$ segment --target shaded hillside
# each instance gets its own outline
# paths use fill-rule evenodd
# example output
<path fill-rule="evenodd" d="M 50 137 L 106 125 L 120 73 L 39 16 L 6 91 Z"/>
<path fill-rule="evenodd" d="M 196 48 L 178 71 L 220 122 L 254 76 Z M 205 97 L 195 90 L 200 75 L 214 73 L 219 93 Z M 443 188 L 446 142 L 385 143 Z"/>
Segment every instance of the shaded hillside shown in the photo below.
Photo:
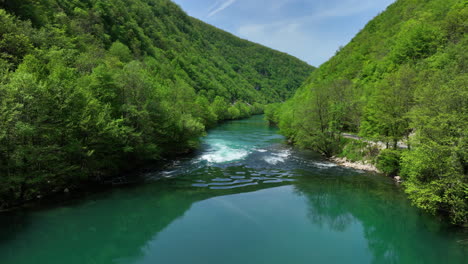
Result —
<path fill-rule="evenodd" d="M 293 98 L 283 105 L 272 105 L 266 113 L 272 121 L 278 123 L 282 132 L 298 145 L 317 150 L 326 156 L 352 154 L 361 157 L 369 155 L 383 171 L 391 175 L 401 174 L 405 182 L 406 190 L 411 200 L 418 206 L 433 212 L 439 211 L 450 216 L 454 223 L 466 223 L 468 215 L 467 193 L 468 185 L 468 153 L 467 149 L 468 113 L 468 36 L 468 2 L 460 0 L 398 0 L 370 22 L 348 45 L 337 51 L 336 55 L 314 72 Z M 341 137 L 342 132 L 355 132 L 369 140 L 386 142 L 390 149 L 384 151 L 376 158 L 364 148 L 351 144 Z M 397 148 L 397 141 L 406 141 L 410 148 L 404 151 Z"/>
<path fill-rule="evenodd" d="M 196 146 L 199 136 L 204 134 L 206 128 L 220 120 L 241 118 L 263 111 L 263 104 L 285 100 L 314 68 L 288 55 L 240 39 L 187 16 L 178 6 L 167 0 L 94 0 L 74 1 L 48 0 L 42 1 L 20 0 L 0 2 L 0 208 L 13 201 L 24 200 L 73 187 L 87 180 L 99 180 L 150 161 L 160 160 L 164 155 L 184 152 Z"/>

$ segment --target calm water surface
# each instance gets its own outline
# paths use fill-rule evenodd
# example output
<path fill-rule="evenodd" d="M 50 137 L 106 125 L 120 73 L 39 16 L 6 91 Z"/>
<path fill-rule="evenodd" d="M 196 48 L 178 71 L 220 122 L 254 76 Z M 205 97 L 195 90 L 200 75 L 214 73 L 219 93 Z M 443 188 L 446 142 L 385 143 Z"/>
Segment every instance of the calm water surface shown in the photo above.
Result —
<path fill-rule="evenodd" d="M 246 120 L 228 122 L 209 132 L 200 151 L 192 157 L 178 160 L 162 171 L 147 174 L 148 183 L 98 194 L 50 208 L 31 210 L 0 215 L 0 264 L 86 264 L 123 263 L 127 264 L 166 263 L 170 264 L 185 263 L 221 264 L 240 263 L 284 263 L 288 264 L 305 263 L 467 263 L 468 252 L 465 232 L 450 228 L 410 205 L 400 189 L 386 177 L 338 167 L 322 159 L 314 153 L 295 150 L 283 144 L 283 138 L 263 121 L 261 115 Z"/>

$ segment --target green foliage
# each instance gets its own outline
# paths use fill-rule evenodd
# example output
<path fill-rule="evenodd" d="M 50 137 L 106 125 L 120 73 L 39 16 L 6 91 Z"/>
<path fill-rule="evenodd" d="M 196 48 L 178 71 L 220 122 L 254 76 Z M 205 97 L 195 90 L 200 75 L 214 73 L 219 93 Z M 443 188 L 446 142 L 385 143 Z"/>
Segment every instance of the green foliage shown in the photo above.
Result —
<path fill-rule="evenodd" d="M 228 110 L 229 106 L 224 98 L 220 97 L 221 96 L 216 96 L 211 106 L 215 115 L 216 115 L 219 120 L 223 120 L 228 119 L 229 115 L 228 114 Z"/>
<path fill-rule="evenodd" d="M 257 102 L 254 102 L 256 103 L 252 103 L 254 104 L 250 106 L 250 111 L 252 115 L 264 114 L 262 113 L 264 113 L 265 109 L 264 105 L 261 104 Z"/>
<path fill-rule="evenodd" d="M 404 137 L 408 137 L 411 131 L 410 126 L 410 119 L 407 115 L 414 104 L 414 90 L 416 86 L 416 75 L 414 69 L 407 65 L 402 65 L 397 72 L 389 73 L 382 81 L 375 83 L 378 88 L 374 96 L 370 97 L 364 109 L 363 118 L 360 128 L 360 134 L 366 137 L 382 141 L 387 143 L 392 142 L 395 149 L 397 148 L 397 142 Z"/>
<path fill-rule="evenodd" d="M 116 57 L 120 59 L 121 62 L 127 63 L 132 60 L 132 54 L 130 50 L 127 46 L 123 44 L 119 41 L 115 41 L 109 49 L 109 54 Z"/>
<path fill-rule="evenodd" d="M 199 118 L 204 125 L 208 127 L 212 126 L 217 123 L 218 117 L 213 109 L 212 107 L 211 109 L 210 103 L 206 97 L 202 96 L 198 96 L 195 102 L 195 111 L 194 115 Z"/>
<path fill-rule="evenodd" d="M 340 157 L 344 157 L 348 160 L 355 161 L 362 161 L 364 160 L 370 162 L 374 162 L 376 158 L 379 153 L 379 150 L 377 146 L 363 141 L 351 139 L 345 139 L 345 144 L 342 151 L 338 156 Z"/>
<path fill-rule="evenodd" d="M 442 43 L 443 37 L 441 30 L 437 27 L 431 26 L 423 21 L 409 20 L 403 25 L 399 35 L 397 36 L 398 40 L 390 55 L 395 63 L 400 64 L 406 62 L 417 61 L 415 60 L 426 58 L 434 54 L 437 50 L 438 46 Z"/>
<path fill-rule="evenodd" d="M 205 129 L 223 120 L 242 118 L 254 114 L 262 113 L 264 104 L 283 100 L 292 93 L 314 68 L 296 58 L 241 39 L 189 17 L 176 5 L 168 0 L 135 0 L 39 1 L 26 0 L 22 1 L 0 1 L 0 208 L 11 206 L 15 203 L 78 186 L 88 181 L 104 181 L 121 172 L 169 155 L 185 152 L 197 146 L 199 137 L 205 135 Z"/>
<path fill-rule="evenodd" d="M 237 119 L 241 118 L 241 113 L 239 109 L 234 105 L 233 105 L 229 107 L 227 111 L 227 115 L 229 119 Z"/>
<path fill-rule="evenodd" d="M 266 106 L 264 111 L 265 115 L 265 119 L 272 125 L 277 125 L 279 122 L 279 113 L 281 105 L 280 103 L 274 103 Z"/>
<path fill-rule="evenodd" d="M 247 117 L 251 115 L 251 107 L 245 103 L 241 102 L 237 102 L 233 105 L 239 110 L 239 118 L 243 118 Z"/>
<path fill-rule="evenodd" d="M 314 86 L 307 90 L 301 89 L 291 101 L 281 107 L 279 117 L 279 126 L 283 133 L 300 146 L 314 149 L 326 156 L 330 157 L 341 152 L 344 144 L 341 134 L 345 130 L 350 126 L 351 115 L 355 110 L 355 105 L 352 99 L 351 81 L 346 80 L 333 81 L 328 85 L 329 89 L 319 86 Z"/>
<path fill-rule="evenodd" d="M 386 150 L 382 150 L 377 158 L 376 166 L 380 171 L 389 176 L 395 176 L 399 174 L 400 170 L 400 166 L 401 152 L 397 150 L 385 149 Z"/>
<path fill-rule="evenodd" d="M 468 3 L 463 0 L 398 0 L 365 26 L 349 44 L 338 51 L 336 55 L 315 71 L 293 97 L 280 107 L 267 108 L 267 117 L 279 125 L 282 133 L 301 146 L 317 150 L 326 155 L 340 151 L 340 133 L 349 131 L 357 133 L 369 140 L 380 141 L 394 149 L 398 149 L 398 142 L 403 141 L 409 147 L 399 160 L 397 150 L 384 150 L 376 164 L 387 174 L 397 174 L 399 162 L 409 198 L 418 206 L 432 212 L 445 212 L 454 224 L 466 224 L 468 208 L 467 202 L 468 164 L 467 138 L 468 124 L 468 59 L 468 40 L 467 33 Z M 366 158 L 359 148 L 348 144 L 340 154 L 355 159 Z"/>

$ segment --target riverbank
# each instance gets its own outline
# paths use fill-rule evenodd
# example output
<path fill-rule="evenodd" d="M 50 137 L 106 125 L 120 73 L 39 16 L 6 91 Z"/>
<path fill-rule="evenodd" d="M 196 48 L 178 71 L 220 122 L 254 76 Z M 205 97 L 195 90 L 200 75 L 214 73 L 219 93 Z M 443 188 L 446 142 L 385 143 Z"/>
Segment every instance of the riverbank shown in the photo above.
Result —
<path fill-rule="evenodd" d="M 364 171 L 369 172 L 379 173 L 382 174 L 383 172 L 378 169 L 375 165 L 365 160 L 361 161 L 351 161 L 344 157 L 343 158 L 337 157 L 331 157 L 329 160 L 339 166 L 346 168 L 350 168 Z M 390 177 L 397 183 L 402 183 L 403 181 L 401 177 L 399 176 L 392 176 L 394 177 Z"/>
<path fill-rule="evenodd" d="M 57 180 L 45 180 L 45 178 L 37 176 L 37 180 L 23 183 L 22 185 L 17 183 L 14 187 L 8 186 L 2 186 L 3 182 L 0 182 L 0 212 L 7 212 L 32 207 L 39 207 L 43 204 L 52 204 L 81 197 L 91 193 L 107 190 L 115 187 L 141 183 L 145 181 L 144 174 L 148 172 L 162 170 L 168 164 L 181 158 L 188 157 L 197 151 L 201 146 L 197 140 L 193 140 L 192 145 L 171 149 L 167 146 L 168 151 L 162 152 L 159 158 L 149 159 L 144 158 L 138 159 L 134 158 L 131 162 L 125 162 L 121 160 L 116 160 L 112 162 L 116 164 L 114 169 L 106 171 L 106 167 L 100 168 L 102 171 L 94 171 L 93 174 L 89 173 L 79 178 L 72 177 L 76 171 L 71 171 L 67 178 L 61 181 Z M 216 124 L 205 127 L 203 134 L 200 134 L 199 141 L 210 130 L 225 123 L 258 116 L 263 118 L 263 115 L 257 111 L 252 113 L 247 117 L 240 117 L 235 119 L 227 118 L 218 120 Z M 31 171 L 31 175 L 35 174 Z"/>
<path fill-rule="evenodd" d="M 376 166 L 366 161 L 352 161 L 347 159 L 347 158 L 336 157 L 332 157 L 331 156 L 330 161 L 342 167 L 350 168 L 371 172 L 380 173 L 382 172 L 378 170 Z"/>
<path fill-rule="evenodd" d="M 285 138 L 277 133 L 277 128 L 270 128 L 260 115 L 252 118 L 224 123 L 208 131 L 206 137 L 201 138 L 200 148 L 193 154 L 178 160 L 145 175 L 149 180 L 142 184 L 118 186 L 102 193 L 92 192 L 76 199 L 46 206 L 29 208 L 0 215 L 0 255 L 3 264 L 34 263 L 87 263 L 104 264 L 118 262 L 127 264 L 146 263 L 191 263 L 195 264 L 216 263 L 230 264 L 245 263 L 298 264 L 315 263 L 385 263 L 395 260 L 404 263 L 462 263 L 464 250 L 456 242 L 465 239 L 462 230 L 454 230 L 429 214 L 425 214 L 407 202 L 406 195 L 386 178 L 380 175 L 342 168 L 324 161 L 318 153 L 289 147 L 284 144 Z M 75 189 L 70 189 L 68 196 L 79 195 Z M 375 240 L 382 246 L 375 250 Z M 241 253 L 232 255 L 233 249 Z"/>

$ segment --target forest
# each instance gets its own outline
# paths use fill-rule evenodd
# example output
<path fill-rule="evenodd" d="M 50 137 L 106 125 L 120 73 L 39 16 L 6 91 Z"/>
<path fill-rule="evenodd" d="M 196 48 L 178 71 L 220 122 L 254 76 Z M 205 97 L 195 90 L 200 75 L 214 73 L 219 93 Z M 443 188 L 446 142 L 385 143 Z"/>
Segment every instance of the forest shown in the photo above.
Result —
<path fill-rule="evenodd" d="M 0 0 L 0 209 L 14 206 L 22 202 L 82 187 L 91 182 L 102 182 L 128 170 L 175 155 L 185 153 L 197 147 L 199 140 L 206 130 L 222 120 L 237 119 L 261 113 L 265 104 L 283 101 L 291 96 L 312 71 L 313 67 L 291 56 L 239 38 L 188 16 L 175 4 L 168 0 L 26 0 L 10 1 Z"/>
<path fill-rule="evenodd" d="M 468 63 L 468 2 L 463 0 L 398 0 L 368 23 L 354 38 L 350 43 L 336 52 L 335 56 L 315 70 L 292 98 L 283 104 L 270 104 L 265 111 L 268 119 L 279 126 L 282 133 L 296 145 L 318 151 L 327 157 L 338 156 L 355 161 L 362 160 L 376 164 L 381 171 L 391 176 L 401 176 L 405 191 L 413 204 L 430 212 L 448 216 L 452 223 L 461 225 L 468 224 Z M 344 138 L 342 133 L 351 133 L 364 139 L 360 141 Z M 380 142 L 386 146 L 383 150 L 368 142 Z"/>

